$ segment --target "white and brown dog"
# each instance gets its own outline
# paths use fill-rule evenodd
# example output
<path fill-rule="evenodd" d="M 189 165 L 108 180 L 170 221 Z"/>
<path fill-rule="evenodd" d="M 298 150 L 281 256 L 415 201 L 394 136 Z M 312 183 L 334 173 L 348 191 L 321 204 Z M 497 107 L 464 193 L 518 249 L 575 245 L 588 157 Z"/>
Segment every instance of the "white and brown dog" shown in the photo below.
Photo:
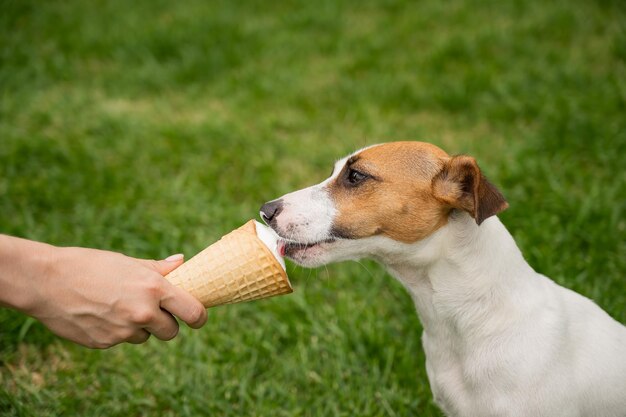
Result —
<path fill-rule="evenodd" d="M 589 299 L 562 287 L 532 269 L 523 258 L 512 237 L 495 215 L 509 206 L 502 195 L 482 174 L 475 160 L 467 156 L 450 156 L 436 146 L 418 142 L 398 142 L 367 147 L 337 162 L 330 178 L 317 185 L 288 194 L 262 206 L 262 218 L 282 237 L 281 252 L 300 265 L 314 267 L 332 262 L 368 257 L 378 261 L 410 291 L 424 328 L 423 337 L 427 371 L 436 402 L 448 416 L 479 417 L 493 416 L 556 417 L 626 417 L 626 328 L 608 315 Z"/>

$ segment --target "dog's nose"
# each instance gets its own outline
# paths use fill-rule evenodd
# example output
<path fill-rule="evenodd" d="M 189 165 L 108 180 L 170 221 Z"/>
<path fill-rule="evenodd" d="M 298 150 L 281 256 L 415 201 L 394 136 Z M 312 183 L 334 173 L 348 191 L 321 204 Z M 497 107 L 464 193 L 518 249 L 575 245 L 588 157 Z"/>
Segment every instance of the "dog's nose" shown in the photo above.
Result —
<path fill-rule="evenodd" d="M 283 208 L 283 204 L 282 200 L 273 200 L 263 205 L 260 210 L 260 214 L 263 220 L 269 225 L 272 220 L 281 212 Z"/>

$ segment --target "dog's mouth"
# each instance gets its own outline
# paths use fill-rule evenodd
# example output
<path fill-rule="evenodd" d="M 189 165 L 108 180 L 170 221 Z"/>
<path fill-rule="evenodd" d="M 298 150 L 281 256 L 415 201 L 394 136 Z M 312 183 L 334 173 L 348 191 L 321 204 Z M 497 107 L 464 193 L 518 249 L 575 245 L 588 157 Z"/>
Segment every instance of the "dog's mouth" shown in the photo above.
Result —
<path fill-rule="evenodd" d="M 333 238 L 331 238 L 319 241 L 306 243 L 283 238 L 281 237 L 278 241 L 277 245 L 278 251 L 281 256 L 292 258 L 299 253 L 303 253 L 307 250 L 320 247 L 327 244 L 331 244 L 337 240 Z"/>

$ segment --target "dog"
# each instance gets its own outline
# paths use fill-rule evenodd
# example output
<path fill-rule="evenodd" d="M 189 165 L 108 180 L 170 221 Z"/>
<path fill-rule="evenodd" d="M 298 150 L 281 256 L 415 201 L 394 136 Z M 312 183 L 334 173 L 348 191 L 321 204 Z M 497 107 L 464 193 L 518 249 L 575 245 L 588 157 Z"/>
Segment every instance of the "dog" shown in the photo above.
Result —
<path fill-rule="evenodd" d="M 475 159 L 466 155 L 450 156 L 435 145 L 419 142 L 393 142 L 364 148 L 336 162 L 331 176 L 319 184 L 287 194 L 262 206 L 260 216 L 280 236 L 279 252 L 301 266 L 316 267 L 336 261 L 372 258 L 384 266 L 410 293 L 423 326 L 422 344 L 426 355 L 426 369 L 436 404 L 450 417 L 622 417 L 626 416 L 626 328 L 587 298 L 561 286 L 533 270 L 525 260 L 510 234 L 496 215 L 508 207 L 505 197 L 483 175 Z"/>

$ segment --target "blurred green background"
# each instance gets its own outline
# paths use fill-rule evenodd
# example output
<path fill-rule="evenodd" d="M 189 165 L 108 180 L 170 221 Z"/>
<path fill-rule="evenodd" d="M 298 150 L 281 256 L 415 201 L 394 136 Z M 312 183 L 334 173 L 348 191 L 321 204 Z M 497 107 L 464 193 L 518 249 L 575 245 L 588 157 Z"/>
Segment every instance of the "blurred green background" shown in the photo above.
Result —
<path fill-rule="evenodd" d="M 475 155 L 489 178 L 502 190 L 512 206 L 501 216 L 530 262 L 539 271 L 594 300 L 621 322 L 626 322 L 625 280 L 626 110 L 626 11 L 623 1 L 558 0 L 554 1 L 293 1 L 277 2 L 243 1 L 0 1 L 0 232 L 63 245 L 95 247 L 152 259 L 182 251 L 189 256 L 256 214 L 262 202 L 324 179 L 335 159 L 367 144 L 401 139 L 431 141 L 453 154 Z M 428 387 L 420 339 L 421 328 L 408 295 L 378 266 L 368 261 L 308 270 L 289 265 L 294 295 L 210 310 L 207 326 L 195 332 L 184 328 L 177 340 L 94 351 L 58 339 L 36 322 L 9 310 L 0 310 L 0 414 L 4 416 L 198 416 L 439 416 Z"/>

